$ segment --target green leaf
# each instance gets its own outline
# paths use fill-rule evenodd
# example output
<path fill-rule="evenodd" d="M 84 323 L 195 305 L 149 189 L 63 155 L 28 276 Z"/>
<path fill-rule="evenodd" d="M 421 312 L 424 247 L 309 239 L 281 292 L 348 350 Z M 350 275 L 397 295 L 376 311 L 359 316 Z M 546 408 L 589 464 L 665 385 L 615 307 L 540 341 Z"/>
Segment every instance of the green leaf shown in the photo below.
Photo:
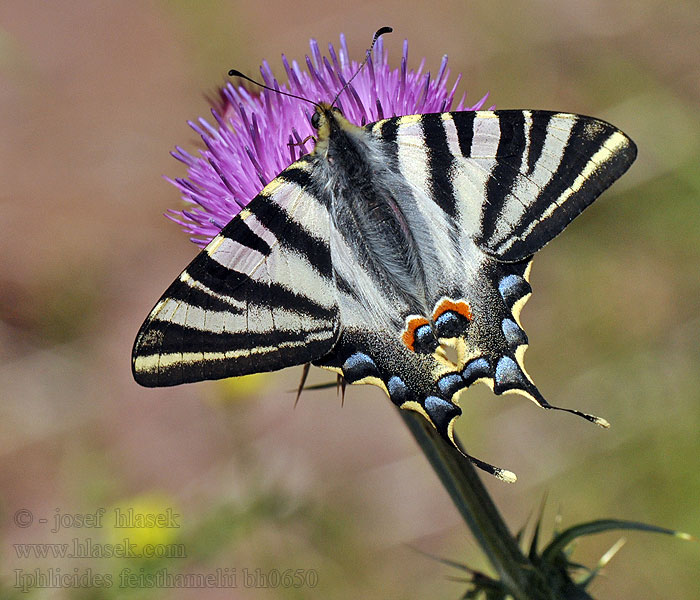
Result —
<path fill-rule="evenodd" d="M 580 537 L 616 530 L 634 530 L 665 534 L 687 540 L 699 541 L 688 534 L 669 529 L 637 522 L 631 521 L 611 519 L 601 519 L 573 526 L 557 535 L 547 546 L 542 553 L 542 560 L 547 563 L 551 564 L 559 553 L 564 551 L 567 546 L 576 539 Z"/>

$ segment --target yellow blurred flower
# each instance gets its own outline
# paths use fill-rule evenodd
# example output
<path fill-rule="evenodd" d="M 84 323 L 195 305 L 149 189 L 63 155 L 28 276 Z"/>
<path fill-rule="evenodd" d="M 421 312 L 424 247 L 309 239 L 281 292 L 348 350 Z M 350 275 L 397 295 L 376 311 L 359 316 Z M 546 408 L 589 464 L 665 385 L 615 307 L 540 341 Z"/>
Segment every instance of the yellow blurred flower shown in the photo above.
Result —
<path fill-rule="evenodd" d="M 274 375 L 270 373 L 256 373 L 249 375 L 224 379 L 216 382 L 216 400 L 222 402 L 226 403 L 247 398 L 258 394 L 269 385 Z"/>
<path fill-rule="evenodd" d="M 165 494 L 155 493 L 149 493 L 143 495 L 127 498 L 114 505 L 107 513 L 104 523 L 104 533 L 107 543 L 127 547 L 129 553 L 136 553 L 139 557 L 163 556 L 165 551 L 159 547 L 171 544 L 178 538 L 183 523 L 182 514 L 174 505 L 173 500 Z"/>

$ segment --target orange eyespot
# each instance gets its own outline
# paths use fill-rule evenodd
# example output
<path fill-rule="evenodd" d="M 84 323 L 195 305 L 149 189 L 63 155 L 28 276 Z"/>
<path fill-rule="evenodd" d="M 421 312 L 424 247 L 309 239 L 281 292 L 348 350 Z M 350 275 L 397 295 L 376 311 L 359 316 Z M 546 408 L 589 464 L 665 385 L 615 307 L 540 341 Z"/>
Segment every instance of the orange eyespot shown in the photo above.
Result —
<path fill-rule="evenodd" d="M 429 324 L 429 321 L 423 317 L 411 317 L 408 322 L 406 329 L 402 335 L 402 340 L 408 349 L 415 352 L 416 330 L 421 326 Z"/>
<path fill-rule="evenodd" d="M 433 321 L 437 320 L 441 315 L 448 311 L 452 311 L 463 316 L 470 321 L 473 319 L 473 314 L 468 303 L 462 300 L 455 301 L 445 297 L 436 307 L 433 314 Z"/>

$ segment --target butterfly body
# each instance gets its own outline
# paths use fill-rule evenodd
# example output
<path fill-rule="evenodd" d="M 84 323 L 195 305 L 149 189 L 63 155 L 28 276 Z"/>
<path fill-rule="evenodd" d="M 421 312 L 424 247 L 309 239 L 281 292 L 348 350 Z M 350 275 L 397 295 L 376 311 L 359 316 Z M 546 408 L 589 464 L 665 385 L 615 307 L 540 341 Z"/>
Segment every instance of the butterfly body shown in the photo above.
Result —
<path fill-rule="evenodd" d="M 518 391 L 543 407 L 550 408 L 522 367 L 527 338 L 519 323 L 519 312 L 531 292 L 527 277 L 533 254 L 549 241 L 629 167 L 637 152 L 632 141 L 611 125 L 588 117 L 542 111 L 479 111 L 393 117 L 359 128 L 327 104 L 319 104 L 312 120 L 318 131 L 315 149 L 284 170 L 221 231 L 164 294 L 141 329 L 134 347 L 134 376 L 143 385 L 165 385 L 239 375 L 310 362 L 339 372 L 349 383 L 371 383 L 383 388 L 397 406 L 422 413 L 452 443 L 454 420 L 461 412 L 456 400 L 459 391 L 478 381 L 487 382 L 497 394 Z M 603 425 L 602 420 L 571 410 Z M 444 348 L 454 348 L 452 359 Z"/>

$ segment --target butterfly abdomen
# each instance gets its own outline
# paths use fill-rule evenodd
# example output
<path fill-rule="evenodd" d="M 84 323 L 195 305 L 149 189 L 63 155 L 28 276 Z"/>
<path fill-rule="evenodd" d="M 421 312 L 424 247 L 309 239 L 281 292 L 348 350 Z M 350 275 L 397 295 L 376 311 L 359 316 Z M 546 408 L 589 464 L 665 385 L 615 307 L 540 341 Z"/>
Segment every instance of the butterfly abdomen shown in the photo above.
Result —
<path fill-rule="evenodd" d="M 439 253 L 429 216 L 416 209 L 419 200 L 401 172 L 389 147 L 366 130 L 346 123 L 326 143 L 326 154 L 317 155 L 318 173 L 330 182 L 330 209 L 334 232 L 330 243 L 334 267 L 352 286 L 358 265 L 372 275 L 372 280 L 379 283 L 385 296 L 390 297 L 396 312 L 383 318 L 394 321 L 403 319 L 401 312 L 427 312 L 429 308 L 430 274 L 439 263 Z M 365 304 L 372 304 L 371 298 Z"/>

